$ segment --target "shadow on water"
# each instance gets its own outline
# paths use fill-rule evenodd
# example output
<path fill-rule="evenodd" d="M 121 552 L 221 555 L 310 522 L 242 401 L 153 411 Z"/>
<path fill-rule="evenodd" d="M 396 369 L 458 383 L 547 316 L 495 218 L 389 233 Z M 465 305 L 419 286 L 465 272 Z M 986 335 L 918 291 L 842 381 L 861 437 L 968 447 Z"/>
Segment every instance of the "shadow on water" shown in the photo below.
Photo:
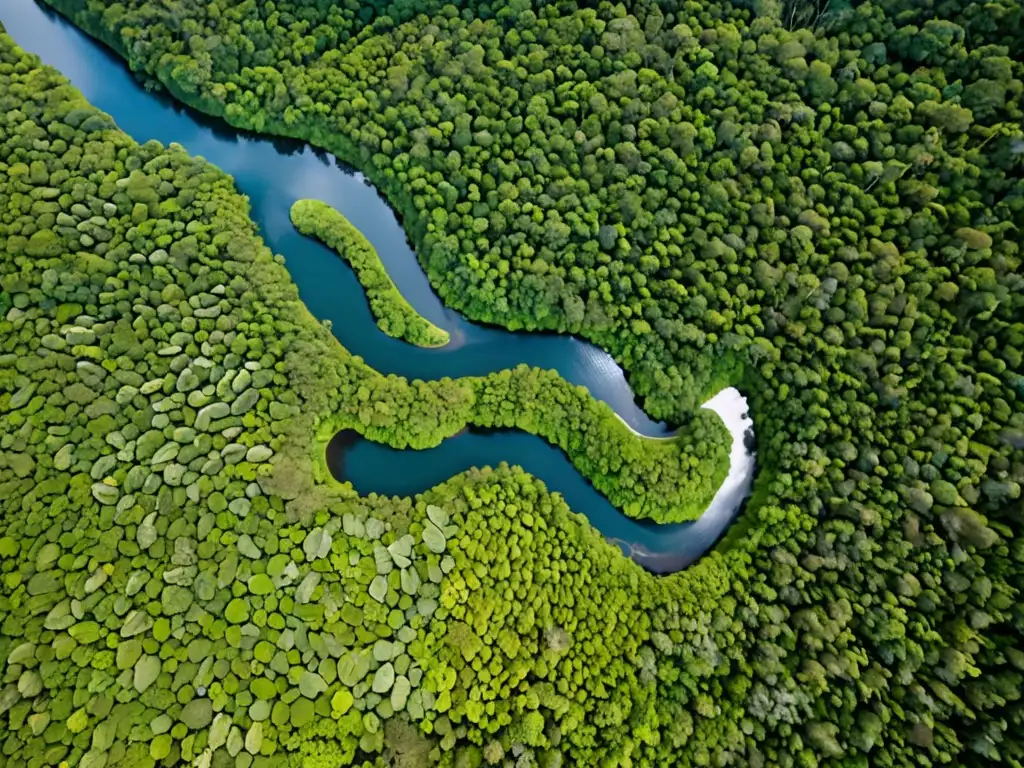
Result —
<path fill-rule="evenodd" d="M 592 344 L 570 336 L 550 333 L 513 333 L 497 327 L 470 322 L 441 302 L 421 269 L 397 215 L 365 177 L 323 151 L 302 142 L 241 131 L 140 86 L 119 57 L 56 14 L 34 2 L 0 4 L 0 19 L 17 44 L 63 72 L 92 104 L 113 116 L 120 128 L 142 143 L 150 139 L 183 145 L 192 155 L 202 155 L 234 177 L 238 189 L 249 198 L 252 216 L 269 248 L 284 255 L 301 298 L 316 318 L 331 321 L 335 335 L 344 346 L 379 371 L 425 380 L 480 375 L 522 364 L 557 370 L 567 381 L 587 387 L 593 396 L 609 404 L 633 430 L 650 437 L 671 435 L 671 426 L 652 420 L 641 410 L 620 366 L 611 356 Z M 584 510 L 592 523 L 641 565 L 660 573 L 684 568 L 714 545 L 749 493 L 754 471 L 753 452 L 744 447 L 744 435 L 751 426 L 741 394 L 729 388 L 704 405 L 719 412 L 733 437 L 729 475 L 703 517 L 691 523 L 663 526 L 631 520 L 613 508 L 574 468 L 564 454 L 538 437 L 512 431 L 489 433 L 471 430 L 428 451 L 398 451 L 361 439 L 342 436 L 332 443 L 332 468 L 362 492 L 411 495 L 468 468 L 505 462 L 519 464 L 562 495 L 573 509 Z M 454 342 L 437 350 L 420 349 L 381 334 L 370 314 L 363 290 L 346 264 L 332 251 L 298 233 L 290 223 L 289 209 L 295 200 L 308 197 L 324 200 L 354 222 L 374 245 L 401 292 L 420 314 L 449 332 Z"/>

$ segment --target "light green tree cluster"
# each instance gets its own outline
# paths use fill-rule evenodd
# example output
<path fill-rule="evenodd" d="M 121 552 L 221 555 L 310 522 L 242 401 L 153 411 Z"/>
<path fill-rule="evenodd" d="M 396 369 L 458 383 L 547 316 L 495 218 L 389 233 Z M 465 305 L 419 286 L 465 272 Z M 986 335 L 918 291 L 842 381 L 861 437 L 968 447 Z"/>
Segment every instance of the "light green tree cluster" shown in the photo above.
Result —
<path fill-rule="evenodd" d="M 375 249 L 357 228 L 340 213 L 321 201 L 304 199 L 294 202 L 290 212 L 292 222 L 302 234 L 314 236 L 336 252 L 350 264 L 365 292 L 372 312 L 380 329 L 388 335 L 422 347 L 438 347 L 446 345 L 450 338 L 448 333 L 434 325 L 417 313 L 396 287 Z"/>
<path fill-rule="evenodd" d="M 469 426 L 518 429 L 537 435 L 563 450 L 577 469 L 612 503 L 631 517 L 666 523 L 694 520 L 703 513 L 728 472 L 730 437 L 717 414 L 705 409 L 698 410 L 670 440 L 638 436 L 622 423 L 608 405 L 593 398 L 585 388 L 569 384 L 555 372 L 520 366 L 484 376 L 411 383 L 401 377 L 380 375 L 366 368 L 353 397 L 340 400 L 314 427 L 319 444 L 315 451 L 319 466 L 318 477 L 326 480 L 331 472 L 322 462 L 327 444 L 342 429 L 354 429 L 372 440 L 400 448 L 430 449 Z"/>

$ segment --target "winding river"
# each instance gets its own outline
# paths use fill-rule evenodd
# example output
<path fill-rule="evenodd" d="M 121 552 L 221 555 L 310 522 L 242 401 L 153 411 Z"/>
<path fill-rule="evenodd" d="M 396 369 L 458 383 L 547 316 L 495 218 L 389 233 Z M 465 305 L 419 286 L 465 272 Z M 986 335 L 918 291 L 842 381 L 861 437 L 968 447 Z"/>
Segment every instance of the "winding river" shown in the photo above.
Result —
<path fill-rule="evenodd" d="M 422 379 L 479 375 L 522 364 L 557 370 L 567 381 L 586 386 L 593 395 L 609 404 L 631 429 L 647 437 L 671 435 L 669 426 L 649 419 L 637 403 L 621 369 L 607 352 L 569 335 L 519 333 L 473 324 L 441 303 L 433 291 L 393 211 L 363 176 L 304 143 L 261 137 L 239 131 L 139 86 L 121 59 L 50 10 L 28 0 L 0 4 L 0 20 L 17 43 L 66 75 L 91 103 L 113 116 L 120 128 L 140 141 L 176 142 L 233 175 L 238 188 L 249 197 L 253 217 L 270 249 L 283 255 L 303 301 L 317 318 L 332 321 L 333 331 L 344 346 L 379 371 Z M 584 511 L 592 524 L 638 563 L 654 572 L 669 573 L 687 566 L 711 548 L 736 515 L 753 484 L 754 460 L 746 400 L 730 387 L 704 405 L 720 414 L 733 437 L 729 474 L 702 517 L 692 523 L 661 525 L 631 520 L 618 511 L 579 474 L 564 454 L 541 438 L 515 431 L 467 431 L 428 451 L 400 451 L 362 439 L 348 442 L 334 454 L 332 470 L 363 493 L 412 495 L 473 466 L 496 465 L 503 461 L 520 465 L 563 495 L 571 508 Z M 418 312 L 450 333 L 453 342 L 440 349 L 421 349 L 384 335 L 375 325 L 360 286 L 349 267 L 330 250 L 298 233 L 290 223 L 289 210 L 295 200 L 308 197 L 328 202 L 353 222 L 376 248 L 400 290 Z"/>

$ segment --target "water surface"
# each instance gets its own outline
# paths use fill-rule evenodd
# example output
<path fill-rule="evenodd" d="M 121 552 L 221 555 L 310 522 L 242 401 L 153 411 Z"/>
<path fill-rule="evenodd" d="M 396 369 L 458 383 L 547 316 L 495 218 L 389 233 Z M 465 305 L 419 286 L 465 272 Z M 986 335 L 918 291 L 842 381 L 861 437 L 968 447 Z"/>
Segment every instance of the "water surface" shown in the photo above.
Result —
<path fill-rule="evenodd" d="M 484 374 L 522 364 L 557 370 L 567 381 L 587 387 L 591 394 L 609 404 L 632 429 L 648 437 L 672 434 L 669 425 L 650 419 L 637 403 L 621 368 L 610 355 L 589 343 L 567 335 L 518 333 L 472 323 L 440 302 L 423 273 L 394 212 L 361 174 L 303 143 L 248 134 L 140 87 L 121 59 L 50 10 L 28 1 L 0 5 L 0 20 L 16 42 L 65 74 L 92 104 L 109 113 L 121 128 L 141 143 L 154 138 L 165 144 L 176 142 L 231 174 L 251 204 L 252 216 L 269 248 L 283 255 L 303 301 L 317 318 L 332 321 L 333 332 L 344 346 L 379 371 L 428 380 Z M 751 424 L 743 397 L 731 388 L 705 404 L 720 414 L 733 436 L 730 472 L 705 514 L 693 523 L 660 526 L 631 520 L 620 513 L 578 473 L 563 453 L 540 438 L 515 431 L 468 432 L 427 451 L 399 451 L 362 439 L 347 447 L 335 471 L 362 492 L 409 495 L 426 489 L 471 466 L 519 464 L 564 496 L 572 508 L 583 512 L 602 533 L 645 567 L 661 572 L 681 569 L 709 549 L 730 523 L 750 489 L 755 462 L 744 437 Z M 308 197 L 324 200 L 350 219 L 376 248 L 400 291 L 420 314 L 450 333 L 453 342 L 441 349 L 421 349 L 384 335 L 376 326 L 354 273 L 334 252 L 295 231 L 288 215 L 293 201 Z"/>

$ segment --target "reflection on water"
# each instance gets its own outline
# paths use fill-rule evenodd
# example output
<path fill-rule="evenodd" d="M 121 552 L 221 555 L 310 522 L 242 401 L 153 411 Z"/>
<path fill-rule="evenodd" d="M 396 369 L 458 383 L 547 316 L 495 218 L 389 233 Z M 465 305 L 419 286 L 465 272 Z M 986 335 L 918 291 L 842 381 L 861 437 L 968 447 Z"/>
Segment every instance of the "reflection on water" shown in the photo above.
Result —
<path fill-rule="evenodd" d="M 18 44 L 62 71 L 92 104 L 109 113 L 121 128 L 140 142 L 153 138 L 166 144 L 178 143 L 194 155 L 201 155 L 234 176 L 238 189 L 249 198 L 253 216 L 267 245 L 284 256 L 304 302 L 316 318 L 332 320 L 334 332 L 344 346 L 377 370 L 423 380 L 484 374 L 522 364 L 555 370 L 572 383 L 586 386 L 595 397 L 608 403 L 633 429 L 651 436 L 670 434 L 670 426 L 647 418 L 614 359 L 599 348 L 570 336 L 540 333 L 518 334 L 470 322 L 440 302 L 423 271 L 394 212 L 360 173 L 332 161 L 329 155 L 297 141 L 267 138 L 238 131 L 139 86 L 121 60 L 60 17 L 34 3 L 23 2 L 16 13 L 8 4 L 0 6 L 0 18 Z M 296 232 L 288 214 L 295 199 L 318 198 L 338 209 L 371 241 L 402 294 L 419 313 L 460 341 L 435 351 L 413 347 L 379 333 L 360 286 L 348 266 L 330 250 Z"/>
<path fill-rule="evenodd" d="M 729 472 L 704 514 L 697 521 L 664 525 L 630 519 L 617 510 L 577 472 L 563 452 L 538 437 L 514 430 L 467 429 L 434 448 L 422 451 L 399 450 L 367 440 L 350 430 L 340 432 L 328 446 L 328 464 L 337 479 L 350 481 L 361 494 L 376 493 L 387 496 L 408 496 L 446 480 L 453 475 L 474 467 L 495 466 L 503 461 L 519 465 L 542 480 L 550 489 L 561 493 L 572 510 L 585 513 L 587 518 L 607 539 L 649 571 L 668 574 L 688 566 L 711 548 L 734 518 L 751 489 L 755 468 L 755 457 L 746 444 L 753 425 L 749 417 L 745 398 L 734 388 L 726 388 L 703 406 L 717 412 L 732 436 Z"/>
<path fill-rule="evenodd" d="M 749 415 L 747 401 L 737 389 L 729 387 L 721 392 L 702 406 L 716 412 L 722 419 L 732 438 L 730 450 L 730 468 L 727 476 L 702 516 L 682 530 L 687 539 L 676 548 L 666 547 L 666 542 L 659 538 L 655 549 L 636 542 L 616 540 L 627 554 L 649 570 L 662 573 L 677 571 L 693 562 L 711 548 L 734 518 L 751 491 L 756 465 L 752 444 L 753 422 Z"/>
<path fill-rule="evenodd" d="M 670 426 L 651 420 L 638 405 L 622 371 L 611 356 L 591 344 L 569 336 L 540 333 L 516 333 L 471 323 L 441 303 L 418 263 L 395 214 L 362 175 L 337 163 L 327 154 L 295 140 L 265 138 L 238 131 L 140 87 L 120 59 L 56 15 L 32 2 L 0 3 L 0 20 L 17 43 L 62 71 L 91 103 L 112 115 L 120 127 L 139 141 L 151 139 L 183 145 L 191 154 L 203 156 L 234 176 L 238 187 L 250 200 L 252 215 L 269 247 L 284 256 L 304 302 L 317 319 L 332 321 L 333 331 L 344 346 L 377 370 L 420 379 L 480 375 L 521 364 L 556 370 L 571 383 L 587 386 L 591 394 L 609 404 L 631 428 L 647 436 L 671 435 Z M 661 526 L 633 521 L 618 512 L 580 476 L 562 453 L 539 438 L 515 432 L 481 433 L 471 431 L 428 452 L 398 451 L 360 439 L 344 450 L 345 474 L 360 490 L 406 495 L 423 490 L 468 467 L 506 462 L 519 464 L 565 496 L 572 509 L 584 511 L 595 526 L 645 566 L 658 571 L 677 570 L 708 550 L 727 526 L 750 487 L 754 458 L 743 446 L 743 433 L 750 425 L 744 399 L 734 390 L 727 390 L 705 405 L 721 414 L 734 437 L 730 474 L 707 512 L 695 523 Z M 369 311 L 362 289 L 349 267 L 330 250 L 294 231 L 288 214 L 293 201 L 310 196 L 331 204 L 358 226 L 375 247 L 400 290 L 417 311 L 450 334 L 453 342 L 438 350 L 420 349 L 380 333 Z"/>

